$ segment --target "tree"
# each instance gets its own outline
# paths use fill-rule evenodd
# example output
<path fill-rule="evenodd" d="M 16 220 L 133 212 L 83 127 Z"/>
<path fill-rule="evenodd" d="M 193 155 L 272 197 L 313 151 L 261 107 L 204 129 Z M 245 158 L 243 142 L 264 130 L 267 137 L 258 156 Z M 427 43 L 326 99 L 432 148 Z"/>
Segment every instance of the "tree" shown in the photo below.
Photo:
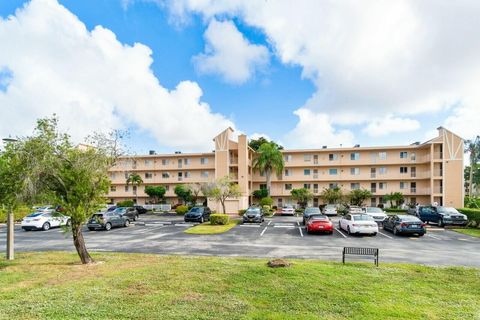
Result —
<path fill-rule="evenodd" d="M 472 167 L 467 165 L 464 169 L 464 175 L 465 187 L 467 191 L 468 189 L 468 194 L 472 193 L 472 196 L 478 195 L 478 188 L 480 185 L 480 166 L 478 163 L 473 166 L 471 187 L 470 186 L 470 181 L 469 183 L 471 169 Z M 471 193 L 470 191 L 471 188 Z"/>
<path fill-rule="evenodd" d="M 476 135 L 478 136 L 473 140 L 466 140 L 465 143 L 465 152 L 469 152 L 470 154 L 470 168 L 475 168 L 476 164 L 480 161 L 480 136 Z M 472 194 L 473 184 L 473 174 L 474 170 L 470 170 L 469 175 L 468 183 L 469 187 L 469 194 L 468 194 L 471 198 Z"/>
<path fill-rule="evenodd" d="M 367 198 L 371 198 L 372 194 L 369 190 L 365 189 L 355 189 L 350 192 L 348 197 L 350 201 L 350 204 L 353 205 L 362 206 L 364 202 Z"/>
<path fill-rule="evenodd" d="M 320 194 L 320 198 L 321 198 L 328 204 L 337 204 L 343 198 L 343 194 L 342 190 L 338 187 L 334 187 L 336 188 L 324 188 Z"/>
<path fill-rule="evenodd" d="M 208 198 L 212 198 L 216 201 L 221 203 L 224 215 L 226 212 L 225 201 L 229 198 L 234 198 L 240 196 L 241 192 L 238 184 L 232 182 L 229 176 L 225 176 L 225 177 L 218 179 L 214 182 L 204 186 L 204 193 Z"/>
<path fill-rule="evenodd" d="M 268 195 L 270 195 L 271 187 L 271 174 L 276 172 L 277 176 L 281 176 L 284 168 L 284 161 L 283 156 L 278 147 L 275 143 L 263 143 L 259 148 L 256 156 L 253 161 L 253 168 L 261 173 L 265 174 L 267 187 Z"/>
<path fill-rule="evenodd" d="M 186 189 L 190 192 L 190 199 L 195 207 L 196 204 L 198 199 L 203 192 L 204 188 L 202 183 L 192 183 L 186 185 Z"/>
<path fill-rule="evenodd" d="M 129 174 L 127 179 L 126 180 L 127 187 L 130 184 L 135 188 L 139 189 L 138 188 L 143 182 L 142 178 L 136 173 L 132 173 L 130 174 Z M 138 193 L 136 190 L 135 195 L 136 203 L 138 203 Z"/>
<path fill-rule="evenodd" d="M 175 186 L 174 193 L 185 203 L 183 204 L 187 204 L 187 202 L 191 201 L 191 191 L 184 185 L 182 184 Z"/>
<path fill-rule="evenodd" d="M 275 145 L 279 150 L 283 150 L 283 146 L 279 145 L 272 141 L 270 141 L 263 137 L 259 137 L 258 139 L 251 139 L 249 142 L 249 147 L 253 149 L 254 151 L 258 151 L 261 145 L 265 143 L 271 143 Z"/>
<path fill-rule="evenodd" d="M 160 201 L 159 200 L 163 198 L 166 192 L 166 188 L 162 186 L 146 186 L 145 189 L 145 193 L 151 198 L 152 198 L 154 203 L 156 204 Z"/>
<path fill-rule="evenodd" d="M 305 208 L 308 203 L 308 201 L 312 199 L 313 197 L 313 193 L 308 189 L 304 188 L 300 188 L 298 189 L 292 189 L 291 192 L 292 199 L 297 201 L 298 205 L 299 203 L 302 208 Z"/>
<path fill-rule="evenodd" d="M 394 208 L 398 208 L 404 201 L 404 195 L 400 192 L 391 192 L 390 194 L 386 194 L 383 198 L 385 198 L 383 199 L 390 202 L 390 206 Z"/>
<path fill-rule="evenodd" d="M 261 200 L 263 198 L 268 197 L 268 193 L 267 189 L 260 189 L 252 192 L 253 197 L 257 200 Z"/>

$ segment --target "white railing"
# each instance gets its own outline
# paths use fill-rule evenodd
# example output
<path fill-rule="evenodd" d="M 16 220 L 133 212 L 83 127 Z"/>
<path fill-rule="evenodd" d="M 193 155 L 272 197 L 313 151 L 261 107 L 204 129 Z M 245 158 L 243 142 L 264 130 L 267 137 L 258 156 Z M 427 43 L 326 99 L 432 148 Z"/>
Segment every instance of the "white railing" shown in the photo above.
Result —
<path fill-rule="evenodd" d="M 143 205 L 144 208 L 148 210 L 157 211 L 171 211 L 171 204 L 154 204 L 152 205 Z"/>

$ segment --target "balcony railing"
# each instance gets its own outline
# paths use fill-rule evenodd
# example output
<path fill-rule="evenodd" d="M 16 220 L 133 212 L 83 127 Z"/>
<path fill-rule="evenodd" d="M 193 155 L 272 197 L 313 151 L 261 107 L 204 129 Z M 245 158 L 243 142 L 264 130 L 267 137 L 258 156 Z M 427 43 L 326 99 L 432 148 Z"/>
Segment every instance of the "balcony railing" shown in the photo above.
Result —
<path fill-rule="evenodd" d="M 434 176 L 438 177 L 442 177 L 443 175 L 443 173 L 441 169 L 435 169 L 434 172 Z"/>
<path fill-rule="evenodd" d="M 435 186 L 434 189 L 434 193 L 438 193 L 439 194 L 443 193 L 443 187 L 441 186 Z"/>
<path fill-rule="evenodd" d="M 434 159 L 443 159 L 443 153 L 441 152 L 434 152 Z"/>
<path fill-rule="evenodd" d="M 376 178 L 376 173 L 371 173 L 370 176 L 372 178 Z"/>
<path fill-rule="evenodd" d="M 376 188 L 371 188 L 371 193 L 376 193 Z"/>

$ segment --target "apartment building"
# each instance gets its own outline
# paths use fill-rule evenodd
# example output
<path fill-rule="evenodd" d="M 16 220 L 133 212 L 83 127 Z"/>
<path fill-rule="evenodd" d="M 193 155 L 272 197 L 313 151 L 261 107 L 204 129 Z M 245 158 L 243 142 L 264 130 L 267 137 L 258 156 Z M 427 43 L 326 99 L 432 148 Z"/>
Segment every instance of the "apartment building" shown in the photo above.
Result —
<path fill-rule="evenodd" d="M 422 204 L 435 203 L 457 207 L 463 206 L 464 189 L 463 176 L 463 139 L 443 127 L 438 127 L 438 136 L 425 142 L 401 146 L 363 147 L 358 145 L 351 147 L 334 148 L 282 150 L 285 162 L 285 168 L 282 175 L 272 177 L 271 195 L 276 205 L 294 204 L 290 194 L 292 189 L 304 187 L 311 190 L 314 195 L 311 205 L 316 206 L 323 203 L 319 196 L 324 188 L 340 187 L 346 192 L 355 189 L 369 189 L 373 195 L 366 203 L 375 206 L 384 202 L 383 196 L 392 192 L 402 192 L 408 203 L 418 203 Z M 177 184 L 212 181 L 229 174 L 234 182 L 238 183 L 242 194 L 238 199 L 229 199 L 226 210 L 234 212 L 251 204 L 251 193 L 255 190 L 266 187 L 265 178 L 261 173 L 252 171 L 252 163 L 255 153 L 249 146 L 246 135 L 240 135 L 234 141 L 232 128 L 228 128 L 214 138 L 215 148 L 212 152 L 198 153 L 153 154 L 122 158 L 110 171 L 112 185 L 108 198 L 113 202 L 129 199 L 138 199 L 139 204 L 147 203 L 149 199 L 143 188 L 148 185 L 163 185 L 167 188 L 166 201 L 170 203 L 178 203 L 173 190 Z M 131 172 L 138 173 L 145 182 L 138 187 L 126 185 L 126 179 Z M 219 204 L 208 202 L 209 206 L 216 209 Z"/>

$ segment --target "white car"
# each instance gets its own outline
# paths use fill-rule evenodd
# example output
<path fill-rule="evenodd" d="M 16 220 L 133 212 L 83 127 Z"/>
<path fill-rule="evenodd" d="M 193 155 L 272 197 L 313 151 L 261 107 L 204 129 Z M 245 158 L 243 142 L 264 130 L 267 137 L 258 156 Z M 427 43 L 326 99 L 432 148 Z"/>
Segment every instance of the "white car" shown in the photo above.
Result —
<path fill-rule="evenodd" d="M 333 204 L 329 204 L 325 206 L 323 210 L 323 214 L 329 216 L 333 215 L 337 215 L 337 206 Z"/>
<path fill-rule="evenodd" d="M 35 212 L 22 219 L 21 225 L 22 229 L 26 231 L 35 230 L 42 230 L 46 231 L 53 227 L 67 226 L 70 225 L 70 217 L 69 217 L 57 212 L 53 213 Z"/>
<path fill-rule="evenodd" d="M 286 205 L 282 208 L 281 213 L 283 215 L 293 215 L 295 214 L 295 210 L 293 206 L 291 205 Z"/>
<path fill-rule="evenodd" d="M 349 234 L 367 234 L 376 235 L 378 232 L 378 225 L 375 221 L 370 215 L 364 214 L 348 214 L 343 216 L 339 222 L 339 228 L 345 230 Z"/>
<path fill-rule="evenodd" d="M 377 222 L 383 223 L 388 216 L 387 215 L 381 208 L 375 207 L 364 207 L 363 210 L 365 214 L 369 215 Z"/>
<path fill-rule="evenodd" d="M 47 206 L 35 207 L 34 206 L 35 212 L 48 213 L 53 213 L 55 211 L 55 207 L 48 205 Z"/>
<path fill-rule="evenodd" d="M 363 211 L 361 207 L 357 206 L 351 206 L 348 208 L 348 212 L 352 214 L 359 214 L 363 213 Z"/>

